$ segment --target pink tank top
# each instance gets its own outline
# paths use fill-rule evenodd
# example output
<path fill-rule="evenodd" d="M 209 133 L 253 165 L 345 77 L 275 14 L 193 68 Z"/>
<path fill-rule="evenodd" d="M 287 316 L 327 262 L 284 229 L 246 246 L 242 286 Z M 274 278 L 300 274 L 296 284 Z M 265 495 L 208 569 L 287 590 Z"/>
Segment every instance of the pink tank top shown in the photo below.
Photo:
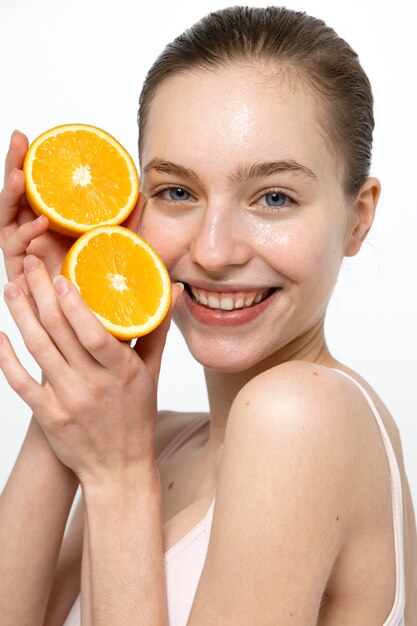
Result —
<path fill-rule="evenodd" d="M 205 560 L 209 541 L 215 500 L 214 498 L 205 517 L 164 554 L 169 620 L 170 626 L 186 626 Z M 400 473 L 393 448 L 381 418 L 372 399 L 364 388 L 353 378 L 340 370 L 336 370 L 354 382 L 366 398 L 374 414 L 381 433 L 388 458 L 391 476 L 394 538 L 396 561 L 396 589 L 393 607 L 387 619 L 382 626 L 404 626 L 405 586 L 404 563 L 402 494 Z M 174 453 L 188 438 L 208 421 L 209 416 L 203 416 L 190 424 L 177 435 L 157 458 L 157 464 L 161 463 Z M 65 621 L 63 626 L 80 626 L 80 596 L 78 596 Z"/>

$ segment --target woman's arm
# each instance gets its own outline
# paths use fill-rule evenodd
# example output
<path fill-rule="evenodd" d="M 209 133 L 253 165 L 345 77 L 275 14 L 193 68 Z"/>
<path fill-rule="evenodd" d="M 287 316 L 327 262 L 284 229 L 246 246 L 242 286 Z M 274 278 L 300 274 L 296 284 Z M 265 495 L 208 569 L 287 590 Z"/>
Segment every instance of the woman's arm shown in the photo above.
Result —
<path fill-rule="evenodd" d="M 57 459 L 36 420 L 32 419 L 24 442 L 14 467 L 0 499 L 0 613 L 2 623 L 23 626 L 42 625 L 66 523 L 77 488 L 78 482 L 74 474 Z"/>
<path fill-rule="evenodd" d="M 83 493 L 86 507 L 85 530 L 89 538 L 85 545 L 85 557 L 89 564 L 90 580 L 83 580 L 81 592 L 81 602 L 90 607 L 90 621 L 84 622 L 96 626 L 112 626 L 116 624 L 134 624 L 138 626 L 168 626 L 168 616 L 164 565 L 160 485 L 158 471 L 151 461 L 138 466 L 136 471 L 123 474 L 116 480 L 112 479 L 101 484 L 83 484 Z"/>
<path fill-rule="evenodd" d="M 173 287 L 172 307 L 164 321 L 149 337 L 141 338 L 135 350 L 112 337 L 83 302 L 77 290 L 62 278 L 55 282 L 56 293 L 44 265 L 34 257 L 26 257 L 25 262 L 26 279 L 37 310 L 31 310 L 30 301 L 15 283 L 5 289 L 6 300 L 27 347 L 46 376 L 45 385 L 39 385 L 20 364 L 7 338 L 3 335 L 0 344 L 0 366 L 9 383 L 32 409 L 51 447 L 60 461 L 73 470 L 82 486 L 86 510 L 86 550 L 83 556 L 82 593 L 82 613 L 85 624 L 126 623 L 125 618 L 146 599 L 146 608 L 141 608 L 146 625 L 167 623 L 164 577 L 160 487 L 154 452 L 156 417 L 156 390 L 162 353 L 174 303 L 181 291 L 178 286 Z M 124 587 L 125 594 L 121 603 L 121 592 Z"/>
<path fill-rule="evenodd" d="M 6 623 L 23 625 L 41 623 L 67 519 L 78 483 L 73 473 L 57 458 L 38 423 L 33 419 L 18 459 L 0 501 L 0 614 Z M 22 288 L 36 314 L 37 310 L 27 283 L 23 262 L 26 255 L 31 251 L 44 260 L 51 277 L 60 271 L 63 258 L 73 241 L 69 238 L 47 230 L 48 221 L 36 219 L 25 198 L 25 184 L 22 167 L 28 143 L 23 133 L 15 132 L 12 136 L 5 164 L 4 188 L 0 193 L 0 247 L 3 251 L 6 270 L 9 279 Z M 55 619 L 57 602 L 62 613 L 62 603 L 55 593 L 62 585 L 62 578 L 67 579 L 68 572 L 61 571 L 60 562 L 65 570 L 72 557 L 70 553 L 75 545 L 79 555 L 79 533 L 75 530 L 65 541 L 60 554 L 57 573 L 49 600 L 47 615 Z M 16 368 L 16 360 L 7 337 L 1 335 L 0 349 L 2 366 L 7 372 L 8 380 L 20 394 L 28 384 L 28 377 Z M 139 213 L 139 209 L 131 213 L 124 225 L 136 232 Z M 35 332 L 30 339 L 31 345 L 39 345 L 39 337 Z M 88 567 L 85 567 L 84 577 L 88 577 Z"/>
<path fill-rule="evenodd" d="M 317 623 L 323 595 L 332 570 L 355 522 L 358 506 L 357 485 L 366 464 L 359 462 L 368 443 L 360 426 L 367 409 L 364 399 L 353 392 L 349 383 L 327 368 L 315 364 L 292 361 L 268 370 L 250 381 L 235 398 L 228 419 L 208 551 L 186 626 L 208 626 L 214 624 L 248 626 L 254 624 L 312 626 Z M 328 624 L 344 623 L 336 618 Z"/>
<path fill-rule="evenodd" d="M 0 500 L 0 615 L 5 624 L 42 624 L 45 609 L 66 522 L 78 483 L 73 473 L 57 459 L 36 420 L 33 418 L 18 458 Z M 26 136 L 17 131 L 12 134 L 9 150 L 5 162 L 4 186 L 0 193 L 0 247 L 3 252 L 5 266 L 8 278 L 18 284 L 31 299 L 23 268 L 23 259 L 28 251 L 35 251 L 46 262 L 49 272 L 53 275 L 59 272 L 64 257 L 72 241 L 68 238 L 48 230 L 48 219 L 37 220 L 25 198 L 25 182 L 22 167 L 28 144 Z M 2 340 L 7 347 L 9 341 L 2 335 Z"/>

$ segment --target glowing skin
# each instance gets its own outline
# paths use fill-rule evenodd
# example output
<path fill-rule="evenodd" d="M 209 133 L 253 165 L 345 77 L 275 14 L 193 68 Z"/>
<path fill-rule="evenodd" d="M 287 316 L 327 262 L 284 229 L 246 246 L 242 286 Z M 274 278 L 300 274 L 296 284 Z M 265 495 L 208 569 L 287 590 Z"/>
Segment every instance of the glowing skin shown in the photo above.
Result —
<path fill-rule="evenodd" d="M 194 357 L 208 368 L 226 372 L 257 370 L 293 358 L 324 361 L 330 357 L 325 346 L 323 327 L 326 307 L 337 277 L 343 256 L 349 252 L 349 239 L 356 223 L 355 212 L 343 194 L 335 157 L 329 148 L 315 114 L 318 104 L 298 82 L 279 79 L 261 68 L 231 66 L 211 71 L 195 71 L 170 79 L 159 87 L 150 110 L 142 154 L 142 188 L 148 199 L 141 221 L 140 232 L 160 253 L 173 278 L 204 290 L 217 292 L 256 291 L 279 287 L 275 295 L 259 304 L 259 314 L 255 308 L 229 311 L 211 311 L 184 294 L 177 304 L 175 319 Z M 294 162 L 309 170 L 287 170 L 247 177 L 236 172 L 260 163 L 277 161 Z M 166 167 L 153 167 L 156 158 L 194 171 L 196 178 L 180 171 L 169 173 Z M 271 189 L 294 198 L 294 205 L 286 202 L 285 196 L 265 196 Z M 241 323 L 222 323 L 227 317 L 242 314 Z M 170 186 L 184 190 L 179 192 L 162 191 Z M 205 318 L 192 313 L 197 306 Z M 277 204 L 277 208 L 268 207 L 267 201 Z"/>

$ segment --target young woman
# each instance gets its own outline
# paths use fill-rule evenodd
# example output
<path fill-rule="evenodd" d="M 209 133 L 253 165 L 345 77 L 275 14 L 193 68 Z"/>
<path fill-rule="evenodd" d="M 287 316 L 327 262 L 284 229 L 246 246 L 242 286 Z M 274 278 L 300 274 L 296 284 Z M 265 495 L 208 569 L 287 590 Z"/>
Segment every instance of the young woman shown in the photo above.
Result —
<path fill-rule="evenodd" d="M 5 334 L 0 337 L 0 365 L 9 383 L 34 411 L 28 433 L 0 502 L 0 581 L 2 616 L 4 624 L 93 625 L 306 625 L 417 625 L 416 533 L 414 516 L 396 424 L 380 398 L 367 382 L 331 355 L 324 337 L 325 311 L 344 257 L 357 254 L 372 224 L 380 190 L 379 180 L 369 177 L 373 123 L 371 85 L 351 48 L 320 20 L 282 8 L 254 9 L 236 7 L 209 15 L 167 47 L 149 72 L 140 98 L 139 141 L 143 194 L 127 226 L 137 230 L 161 253 L 173 280 L 173 315 L 195 359 L 204 365 L 210 409 L 209 415 L 157 413 L 156 392 L 160 362 L 169 320 L 133 348 L 110 337 L 59 272 L 69 241 L 48 231 L 46 220 L 35 220 L 24 200 L 24 179 L 21 168 L 28 141 L 20 132 L 12 136 L 1 203 L 1 241 L 10 282 L 5 289 L 6 301 L 28 348 L 45 373 L 43 386 L 32 380 L 17 359 Z M 78 484 L 83 497 L 64 540 L 64 528 Z"/>

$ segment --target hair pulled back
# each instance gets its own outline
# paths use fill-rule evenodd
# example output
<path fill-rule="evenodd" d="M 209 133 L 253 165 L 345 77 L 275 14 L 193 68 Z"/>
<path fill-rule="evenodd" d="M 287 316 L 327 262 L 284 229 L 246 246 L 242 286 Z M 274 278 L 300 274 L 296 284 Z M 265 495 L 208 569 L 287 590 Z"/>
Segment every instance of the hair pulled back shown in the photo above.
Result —
<path fill-rule="evenodd" d="M 147 74 L 139 100 L 139 154 L 141 152 L 149 109 L 157 88 L 171 76 L 197 69 L 208 69 L 240 62 L 266 62 L 293 72 L 305 79 L 322 108 L 320 120 L 332 147 L 344 161 L 344 191 L 353 197 L 369 175 L 374 124 L 372 91 L 368 78 L 360 64 L 358 56 L 348 44 L 320 19 L 282 7 L 257 8 L 240 6 L 235 6 L 208 14 L 166 46 Z"/>

